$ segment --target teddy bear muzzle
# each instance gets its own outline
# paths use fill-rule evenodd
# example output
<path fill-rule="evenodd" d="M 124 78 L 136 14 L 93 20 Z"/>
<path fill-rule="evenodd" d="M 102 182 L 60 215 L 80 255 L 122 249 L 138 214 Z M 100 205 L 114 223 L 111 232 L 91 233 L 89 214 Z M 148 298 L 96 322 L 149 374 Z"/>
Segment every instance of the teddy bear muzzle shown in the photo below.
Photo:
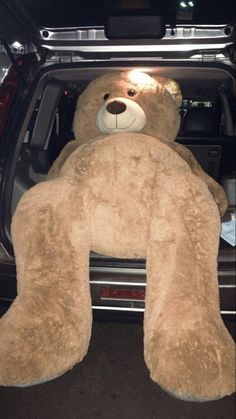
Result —
<path fill-rule="evenodd" d="M 144 111 L 139 104 L 132 100 L 120 97 L 116 97 L 111 99 L 107 101 L 99 108 L 96 119 L 96 125 L 100 132 L 107 134 L 110 134 L 122 132 L 140 132 L 146 124 L 146 116 Z"/>

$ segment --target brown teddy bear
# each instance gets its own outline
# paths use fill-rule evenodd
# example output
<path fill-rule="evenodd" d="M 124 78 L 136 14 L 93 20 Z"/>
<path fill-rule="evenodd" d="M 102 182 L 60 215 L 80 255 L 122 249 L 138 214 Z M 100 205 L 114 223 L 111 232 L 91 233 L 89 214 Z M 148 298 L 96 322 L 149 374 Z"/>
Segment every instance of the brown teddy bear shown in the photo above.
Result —
<path fill-rule="evenodd" d="M 93 80 L 79 98 L 74 120 L 74 131 L 76 139 L 68 144 L 53 165 L 46 181 L 35 186 L 24 194 L 16 210 L 12 225 L 12 234 L 17 266 L 18 296 L 0 323 L 0 385 L 28 385 L 52 379 L 71 368 L 84 357 L 87 351 L 91 334 L 92 314 L 89 281 L 89 254 L 91 250 L 105 255 L 122 258 L 147 258 L 147 282 L 145 302 L 144 337 L 145 360 L 153 380 L 172 395 L 182 399 L 201 401 L 217 399 L 234 392 L 234 343 L 220 316 L 217 270 L 217 259 L 220 229 L 220 217 L 228 205 L 221 187 L 202 170 L 190 152 L 181 145 L 174 143 L 179 127 L 178 107 L 181 101 L 181 92 L 174 81 L 133 71 L 115 71 Z"/>

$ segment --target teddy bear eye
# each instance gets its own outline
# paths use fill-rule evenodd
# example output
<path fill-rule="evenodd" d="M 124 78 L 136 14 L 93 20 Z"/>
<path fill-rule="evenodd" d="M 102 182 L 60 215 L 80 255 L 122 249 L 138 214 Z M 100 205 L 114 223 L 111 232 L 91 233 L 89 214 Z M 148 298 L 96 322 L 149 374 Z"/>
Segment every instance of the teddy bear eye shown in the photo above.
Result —
<path fill-rule="evenodd" d="M 108 93 L 104 95 L 104 100 L 107 100 L 110 96 L 110 94 Z"/>
<path fill-rule="evenodd" d="M 133 96 L 137 93 L 136 92 L 134 89 L 129 89 L 127 92 L 128 95 L 132 97 Z"/>

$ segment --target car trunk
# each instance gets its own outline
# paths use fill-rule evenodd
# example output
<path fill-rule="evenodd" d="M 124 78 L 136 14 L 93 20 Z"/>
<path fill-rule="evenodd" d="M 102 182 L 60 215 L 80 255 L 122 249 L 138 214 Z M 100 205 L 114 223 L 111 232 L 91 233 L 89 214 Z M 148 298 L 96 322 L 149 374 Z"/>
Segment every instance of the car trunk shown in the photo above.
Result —
<path fill-rule="evenodd" d="M 34 78 L 34 83 L 28 94 L 28 104 L 17 123 L 18 128 L 10 141 L 6 139 L 5 148 L 9 164 L 6 169 L 5 198 L 2 209 L 5 214 L 12 215 L 21 196 L 24 192 L 37 183 L 44 180 L 51 165 L 66 143 L 73 139 L 72 122 L 77 98 L 92 79 L 105 72 L 123 69 L 134 69 L 143 70 L 150 74 L 171 77 L 180 84 L 184 100 L 180 111 L 182 118 L 181 128 L 177 140 L 191 149 L 204 169 L 220 183 L 232 175 L 234 168 L 235 139 L 233 135 L 235 123 L 231 106 L 235 87 L 235 81 L 231 72 L 224 65 L 197 63 L 176 62 L 160 63 L 153 59 L 127 61 L 123 60 L 112 62 L 108 60 L 70 64 L 56 64 L 42 68 Z M 145 260 L 120 260 L 92 253 L 90 260 L 90 278 L 94 309 L 140 313 L 144 312 L 144 302 L 146 274 L 145 269 Z M 235 256 L 230 245 L 221 239 L 219 258 L 219 276 L 222 312 L 232 314 L 234 310 L 233 292 L 235 271 L 234 266 Z M 6 216 L 4 225 L 5 237 L 5 244 L 9 257 L 6 261 L 3 270 L 3 279 L 1 290 L 1 300 L 10 301 L 16 296 L 14 259 L 12 250 L 10 228 L 11 216 Z M 197 130 L 195 120 L 191 121 L 191 115 L 197 108 L 201 112 Z M 205 126 L 202 120 L 205 112 L 212 124 Z M 234 209 L 232 204 L 230 210 Z"/>

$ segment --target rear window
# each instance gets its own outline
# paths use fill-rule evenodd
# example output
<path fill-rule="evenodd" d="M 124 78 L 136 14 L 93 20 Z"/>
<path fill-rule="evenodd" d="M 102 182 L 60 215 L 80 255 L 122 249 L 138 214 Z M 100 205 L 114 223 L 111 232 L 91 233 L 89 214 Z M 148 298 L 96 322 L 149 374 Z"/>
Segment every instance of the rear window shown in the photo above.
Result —
<path fill-rule="evenodd" d="M 180 109 L 184 112 L 182 113 L 186 113 L 187 110 L 193 108 L 212 108 L 213 106 L 213 101 L 210 99 L 206 98 L 200 99 L 184 98 L 182 102 L 181 108 Z"/>
<path fill-rule="evenodd" d="M 231 23 L 235 18 L 235 7 L 234 0 L 226 0 L 222 1 L 212 0 L 141 0 L 69 0 L 65 1 L 63 0 L 20 0 L 20 6 L 25 6 L 25 10 L 29 13 L 35 22 L 44 27 L 68 27 L 98 25 L 104 25 L 106 15 L 134 12 L 137 14 L 149 13 L 162 15 L 166 24 L 185 23 L 223 23 L 221 24 Z"/>

